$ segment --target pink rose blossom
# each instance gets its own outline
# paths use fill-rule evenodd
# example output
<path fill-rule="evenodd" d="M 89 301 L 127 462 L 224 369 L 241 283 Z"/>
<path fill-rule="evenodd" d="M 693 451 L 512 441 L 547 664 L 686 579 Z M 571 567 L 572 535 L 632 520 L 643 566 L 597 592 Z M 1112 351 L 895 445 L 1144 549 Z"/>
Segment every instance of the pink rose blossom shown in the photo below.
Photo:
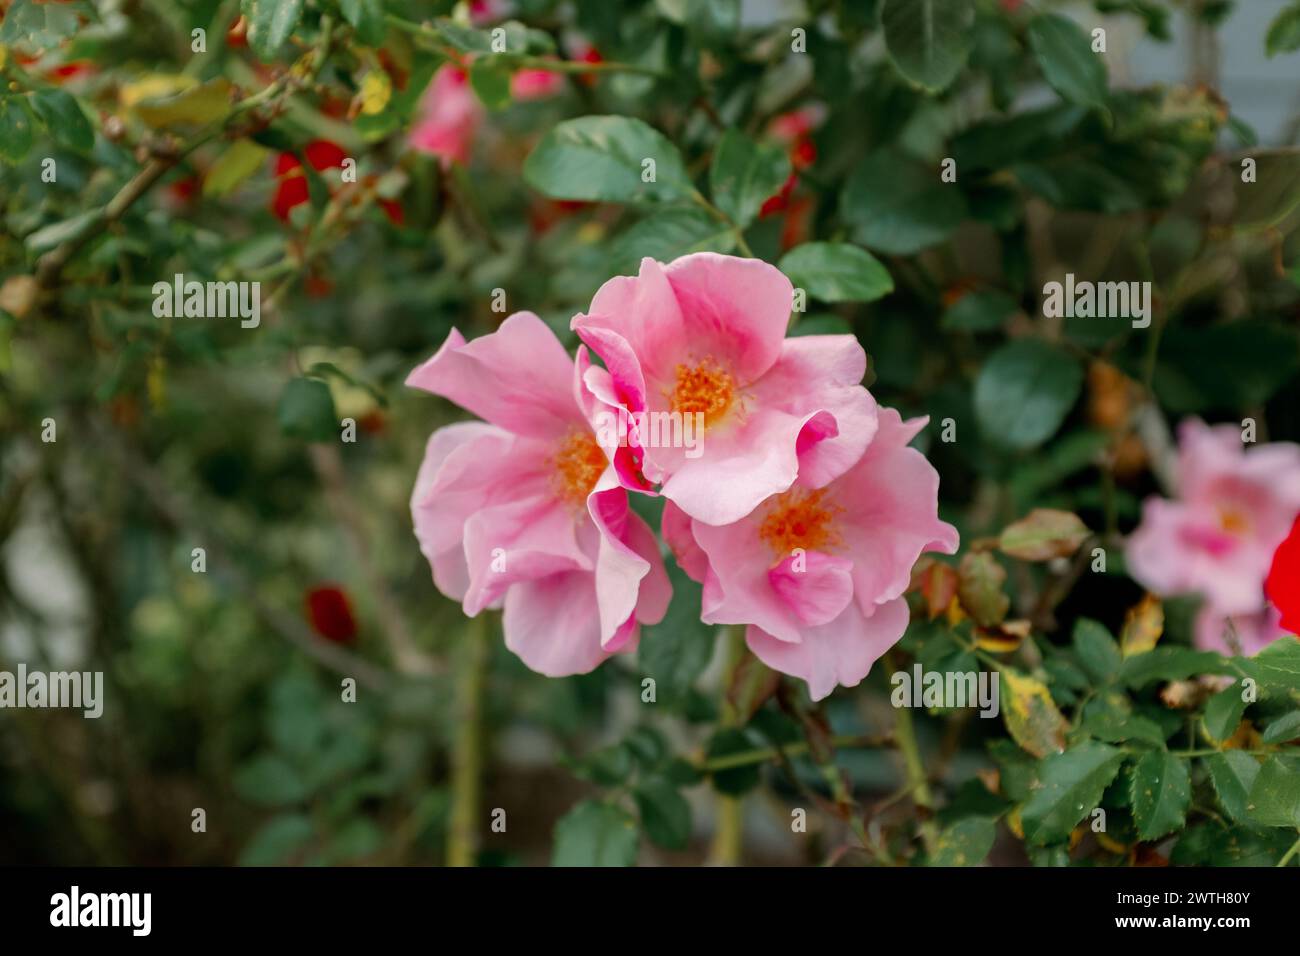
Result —
<path fill-rule="evenodd" d="M 559 73 L 544 69 L 524 68 L 516 71 L 511 78 L 511 96 L 518 101 L 531 101 L 549 98 L 558 94 L 564 86 L 564 79 Z"/>
<path fill-rule="evenodd" d="M 1264 586 L 1274 554 L 1300 510 L 1300 446 L 1290 443 L 1267 443 L 1246 450 L 1236 425 L 1208 426 L 1194 418 L 1181 425 L 1175 500 L 1153 497 L 1145 501 L 1141 523 L 1128 540 L 1128 565 L 1133 578 L 1158 595 L 1199 593 L 1207 602 L 1197 629 L 1198 644 L 1208 647 L 1225 647 L 1222 637 L 1224 619 L 1237 620 L 1244 645 L 1270 641 L 1269 633 L 1282 633 L 1268 624 Z"/>
<path fill-rule="evenodd" d="M 411 130 L 408 142 L 412 149 L 441 157 L 444 165 L 468 162 L 475 136 L 484 116 L 484 109 L 470 88 L 466 71 L 450 64 L 445 64 L 437 70 L 422 97 L 418 112 L 419 118 Z"/>
<path fill-rule="evenodd" d="M 861 346 L 851 334 L 784 338 L 792 303 L 792 284 L 778 269 L 760 260 L 702 253 L 685 256 L 665 266 L 649 258 L 642 260 L 639 276 L 611 278 L 598 290 L 587 313 L 575 316 L 571 325 L 606 365 L 586 369 L 583 382 L 603 405 L 635 415 L 699 415 L 704 423 L 703 439 L 693 458 L 690 449 L 633 435 L 617 461 L 619 478 L 626 487 L 641 489 L 661 483 L 660 493 L 697 521 L 721 525 L 738 521 L 771 495 L 787 491 L 798 477 L 815 488 L 843 474 L 862 455 L 876 429 L 876 405 L 861 383 L 867 358 Z"/>
<path fill-rule="evenodd" d="M 454 328 L 438 352 L 412 372 L 405 383 L 449 399 L 485 420 L 441 427 L 430 436 L 411 501 L 416 536 L 441 592 L 461 602 L 467 616 L 503 606 L 506 645 L 534 670 L 553 677 L 591 671 L 613 653 L 635 648 L 641 623 L 658 623 L 672 594 L 653 531 L 630 507 L 585 414 L 579 372 L 552 331 L 535 314 L 523 312 L 510 316 L 497 331 L 468 342 Z"/>
<path fill-rule="evenodd" d="M 729 525 L 717 526 L 694 520 L 670 501 L 665 508 L 662 532 L 684 572 L 703 583 L 702 618 L 706 623 L 747 624 L 748 648 L 770 667 L 805 680 L 815 701 L 827 696 L 836 685 L 855 686 L 865 677 L 874 661 L 901 638 L 910 618 L 904 594 L 917 558 L 926 551 L 956 552 L 958 532 L 937 517 L 938 474 L 921 453 L 907 445 L 927 422 L 925 418 L 904 422 L 894 409 L 880 408 L 874 437 L 856 464 L 827 482 L 817 482 L 801 474 L 793 488 L 764 500 L 752 513 Z"/>
<path fill-rule="evenodd" d="M 1268 604 L 1263 610 L 1246 614 L 1224 615 L 1207 602 L 1198 612 L 1194 627 L 1194 643 L 1201 649 L 1219 651 L 1228 655 L 1240 655 L 1251 656 L 1273 641 L 1286 636 L 1288 632 L 1281 626 L 1281 613 L 1274 607 Z"/>

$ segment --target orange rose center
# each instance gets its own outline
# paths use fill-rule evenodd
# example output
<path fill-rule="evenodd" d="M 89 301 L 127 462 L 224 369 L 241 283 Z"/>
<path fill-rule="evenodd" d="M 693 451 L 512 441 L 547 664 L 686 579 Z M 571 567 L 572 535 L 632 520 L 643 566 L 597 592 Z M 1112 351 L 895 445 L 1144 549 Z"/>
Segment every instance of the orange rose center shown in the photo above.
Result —
<path fill-rule="evenodd" d="M 796 488 L 779 495 L 770 506 L 759 528 L 759 536 L 770 548 L 779 561 L 786 559 L 797 547 L 809 551 L 826 551 L 840 544 L 842 540 L 835 526 L 835 519 L 844 509 L 826 499 L 825 489 L 808 490 Z"/>
<path fill-rule="evenodd" d="M 584 504 L 588 495 L 607 466 L 608 460 L 592 433 L 575 431 L 563 440 L 553 458 L 556 482 L 560 497 L 566 501 L 579 505 Z"/>
<path fill-rule="evenodd" d="M 685 414 L 703 413 L 705 425 L 713 424 L 722 418 L 731 407 L 736 395 L 736 386 L 733 376 L 710 357 L 706 357 L 692 368 L 680 363 L 675 370 L 675 385 L 669 397 L 671 411 Z"/>
<path fill-rule="evenodd" d="M 1246 515 L 1241 511 L 1232 507 L 1220 507 L 1219 512 L 1219 520 L 1221 531 L 1234 536 L 1241 536 L 1249 530 L 1250 523 Z"/>

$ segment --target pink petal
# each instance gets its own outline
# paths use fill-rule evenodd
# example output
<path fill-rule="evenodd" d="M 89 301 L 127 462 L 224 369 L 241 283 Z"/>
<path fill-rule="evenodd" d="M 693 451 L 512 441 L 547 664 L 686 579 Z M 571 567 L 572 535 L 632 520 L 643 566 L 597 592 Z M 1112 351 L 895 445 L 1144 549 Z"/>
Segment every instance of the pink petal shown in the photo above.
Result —
<path fill-rule="evenodd" d="M 531 669 L 546 676 L 557 677 L 588 673 L 611 655 L 601 644 L 594 579 L 589 572 L 563 572 L 534 580 L 517 582 L 505 593 L 503 627 L 507 647 Z M 634 642 L 624 638 L 624 648 L 629 649 Z"/>
<path fill-rule="evenodd" d="M 764 261 L 705 252 L 680 257 L 664 269 L 681 310 L 684 330 L 694 354 L 700 358 L 709 356 L 730 369 L 742 386 L 753 382 L 770 369 L 780 355 L 791 311 L 793 286 L 779 270 Z"/>
<path fill-rule="evenodd" d="M 746 639 L 750 650 L 769 667 L 807 681 L 812 700 L 824 699 L 836 686 L 854 687 L 867 675 L 873 663 L 901 638 L 907 627 L 909 616 L 906 600 L 898 598 L 874 607 L 868 617 L 857 602 L 850 602 L 838 618 L 827 624 L 805 629 L 801 641 L 794 643 L 778 640 L 755 625 L 747 628 Z"/>
<path fill-rule="evenodd" d="M 896 410 L 882 407 L 879 411 L 879 430 L 860 461 L 829 487 L 832 498 L 846 510 L 841 519 L 842 534 L 854 565 L 855 597 L 864 610 L 900 596 L 909 585 L 912 567 L 922 552 L 956 553 L 958 534 L 952 526 L 939 520 L 937 512 L 938 473 L 923 455 L 906 444 L 926 422 L 923 418 L 904 423 Z"/>
<path fill-rule="evenodd" d="M 661 531 L 665 541 L 682 571 L 693 580 L 700 583 L 704 582 L 708 566 L 708 556 L 698 545 L 692 529 L 692 519 L 671 501 L 665 501 L 661 522 Z"/>
<path fill-rule="evenodd" d="M 521 312 L 508 317 L 497 331 L 466 342 L 455 328 L 436 354 L 409 374 L 406 384 L 444 397 L 493 424 L 517 434 L 541 438 L 553 438 L 564 435 L 576 425 L 585 427 L 573 393 L 574 365 L 552 330 L 533 313 Z"/>
<path fill-rule="evenodd" d="M 823 625 L 837 618 L 853 598 L 852 561 L 814 551 L 788 557 L 769 572 L 769 580 L 774 591 L 781 596 L 803 624 L 811 626 Z"/>
<path fill-rule="evenodd" d="M 465 555 L 469 570 L 470 585 L 464 600 L 464 612 L 472 618 L 484 608 L 493 605 L 512 585 L 565 571 L 594 571 L 597 545 L 595 529 L 586 520 L 579 521 L 573 509 L 548 494 L 484 508 L 472 515 L 465 524 Z"/>

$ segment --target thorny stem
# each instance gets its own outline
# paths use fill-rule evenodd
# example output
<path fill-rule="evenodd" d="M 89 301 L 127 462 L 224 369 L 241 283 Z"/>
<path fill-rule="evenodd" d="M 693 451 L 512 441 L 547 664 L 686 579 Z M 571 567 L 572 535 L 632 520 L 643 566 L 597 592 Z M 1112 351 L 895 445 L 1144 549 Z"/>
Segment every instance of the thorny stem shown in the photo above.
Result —
<path fill-rule="evenodd" d="M 903 759 L 909 784 L 912 790 L 912 799 L 916 806 L 927 813 L 933 808 L 933 800 L 915 734 L 915 730 L 910 709 L 905 707 L 895 708 L 896 718 L 894 736 Z M 927 850 L 933 849 L 934 833 L 932 824 L 926 819 L 920 823 L 919 830 Z M 884 657 L 886 671 L 891 672 L 898 670 L 892 652 L 887 652 Z"/>
<path fill-rule="evenodd" d="M 770 747 L 738 752 L 704 761 L 696 766 L 703 773 L 713 773 L 778 759 L 783 755 L 787 757 L 801 756 L 809 751 L 810 746 L 806 740 L 779 747 Z M 835 749 L 877 748 L 894 746 L 892 735 L 842 735 L 831 738 L 830 743 Z"/>
<path fill-rule="evenodd" d="M 572 74 L 628 73 L 657 77 L 665 76 L 659 69 L 640 65 L 609 61 L 601 61 L 592 63 L 510 53 L 493 54 L 507 59 L 508 63 L 517 68 L 539 69 L 557 73 Z M 393 14 L 388 14 L 385 21 L 391 26 L 433 42 L 440 52 L 450 60 L 459 61 L 464 52 L 448 44 L 442 33 L 434 27 L 412 21 Z"/>
<path fill-rule="evenodd" d="M 446 865 L 452 867 L 471 867 L 475 865 L 478 850 L 482 792 L 483 698 L 490 648 L 489 615 L 481 614 L 470 622 L 465 634 L 462 659 L 458 663 L 455 686 L 458 727 L 453 744 L 451 774 L 451 808 L 448 822 Z"/>
<path fill-rule="evenodd" d="M 740 863 L 743 834 L 743 798 L 718 794 L 716 799 L 717 805 L 717 826 L 710 854 L 711 864 L 719 866 L 735 866 Z M 744 639 L 745 626 L 735 625 L 728 628 L 725 643 L 727 659 L 722 685 L 723 700 L 722 705 L 724 726 L 733 727 L 737 725 L 739 716 L 727 695 L 747 651 Z"/>

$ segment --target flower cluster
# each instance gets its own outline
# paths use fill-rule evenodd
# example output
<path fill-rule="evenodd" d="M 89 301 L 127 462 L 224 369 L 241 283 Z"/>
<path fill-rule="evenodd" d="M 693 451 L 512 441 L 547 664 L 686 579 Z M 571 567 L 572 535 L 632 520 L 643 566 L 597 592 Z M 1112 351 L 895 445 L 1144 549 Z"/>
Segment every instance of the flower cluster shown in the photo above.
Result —
<path fill-rule="evenodd" d="M 875 660 L 901 637 L 909 620 L 903 593 L 923 551 L 956 552 L 958 533 L 937 515 L 938 474 L 909 442 L 925 424 L 878 405 L 863 385 L 866 355 L 853 335 L 785 336 L 794 292 L 786 276 L 763 261 L 700 252 L 665 265 L 647 258 L 636 275 L 609 279 L 571 324 L 582 343 L 571 359 L 550 328 L 531 312 L 513 314 L 496 331 L 468 343 L 454 330 L 437 354 L 413 371 L 406 383 L 447 398 L 484 420 L 443 427 L 431 435 L 411 503 L 416 534 L 440 591 L 462 602 L 467 615 L 502 606 L 506 644 L 534 670 L 553 676 L 585 672 L 637 643 L 640 625 L 661 621 L 672 596 L 658 541 L 629 503 L 629 493 L 664 497 L 662 535 L 683 571 L 703 585 L 701 617 L 705 623 L 745 625 L 748 647 L 770 667 L 806 680 L 814 699 L 862 680 Z M 692 451 L 679 446 L 672 429 L 604 438 L 610 419 L 644 421 L 647 415 L 703 423 L 702 443 Z"/>
<path fill-rule="evenodd" d="M 1175 500 L 1153 497 L 1145 502 L 1142 521 L 1128 542 L 1129 570 L 1135 579 L 1160 596 L 1194 593 L 1204 598 L 1195 625 L 1195 643 L 1204 648 L 1251 655 L 1289 630 L 1300 630 L 1300 584 L 1294 555 L 1300 544 L 1296 531 L 1284 548 L 1287 530 L 1300 514 L 1300 446 L 1287 442 L 1266 443 L 1246 452 L 1239 427 L 1231 425 L 1208 426 L 1193 418 L 1180 426 Z"/>

